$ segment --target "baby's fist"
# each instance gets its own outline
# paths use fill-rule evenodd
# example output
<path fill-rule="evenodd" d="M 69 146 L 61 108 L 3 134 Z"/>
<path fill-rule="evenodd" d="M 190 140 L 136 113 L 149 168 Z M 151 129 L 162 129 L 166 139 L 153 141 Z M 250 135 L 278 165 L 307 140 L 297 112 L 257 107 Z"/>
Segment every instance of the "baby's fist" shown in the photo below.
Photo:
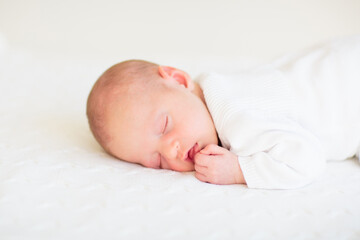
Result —
<path fill-rule="evenodd" d="M 245 181 L 236 155 L 226 149 L 221 147 L 214 144 L 210 144 L 203 149 L 195 155 L 195 175 L 200 181 L 212 183 L 217 184 L 236 184 L 245 183 Z"/>

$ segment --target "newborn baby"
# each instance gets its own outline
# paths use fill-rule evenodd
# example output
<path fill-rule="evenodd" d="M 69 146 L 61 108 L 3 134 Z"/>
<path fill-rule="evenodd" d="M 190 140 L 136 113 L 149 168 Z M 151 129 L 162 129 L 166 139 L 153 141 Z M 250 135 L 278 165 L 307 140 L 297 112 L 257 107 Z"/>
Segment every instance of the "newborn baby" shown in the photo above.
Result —
<path fill-rule="evenodd" d="M 360 48 L 360 37 L 331 43 L 295 56 L 286 57 L 272 64 L 256 68 L 234 75 L 207 74 L 194 81 L 187 73 L 182 70 L 141 60 L 131 60 L 122 62 L 111 67 L 100 76 L 90 93 L 87 104 L 87 114 L 91 131 L 101 146 L 110 154 L 120 159 L 152 168 L 179 171 L 195 171 L 195 177 L 202 181 L 217 184 L 246 184 L 251 188 L 284 189 L 301 187 L 311 182 L 322 172 L 325 160 L 342 160 L 359 154 L 360 138 Z"/>

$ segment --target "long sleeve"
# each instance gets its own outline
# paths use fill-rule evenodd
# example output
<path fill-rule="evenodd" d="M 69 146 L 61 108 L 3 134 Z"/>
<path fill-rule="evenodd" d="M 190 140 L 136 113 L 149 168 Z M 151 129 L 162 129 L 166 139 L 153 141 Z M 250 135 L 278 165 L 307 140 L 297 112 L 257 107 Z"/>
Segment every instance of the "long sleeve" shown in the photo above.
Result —
<path fill-rule="evenodd" d="M 306 50 L 293 55 L 286 56 L 272 64 L 260 66 L 232 75 L 210 74 L 200 79 L 199 83 L 203 90 L 206 103 L 210 112 L 223 147 L 237 154 L 246 182 L 250 188 L 285 189 L 301 187 L 311 182 L 322 170 L 326 160 L 341 160 L 353 156 L 359 152 L 360 136 L 360 99 L 359 88 L 360 36 L 356 36 L 346 39 L 341 39 Z"/>
<path fill-rule="evenodd" d="M 210 75 L 204 80 L 200 81 L 209 110 L 213 118 L 222 146 L 237 154 L 240 165 L 249 188 L 278 189 L 288 189 L 301 187 L 308 184 L 321 173 L 325 162 L 322 145 L 315 136 L 297 122 L 296 110 L 299 103 L 293 96 L 292 92 L 283 76 L 279 71 L 258 71 L 232 76 Z"/>
<path fill-rule="evenodd" d="M 236 153 L 247 184 L 249 188 L 278 189 L 289 189 L 301 187 L 310 183 L 322 172 L 325 162 L 322 146 L 316 137 L 298 124 L 290 119 L 273 118 L 265 116 L 260 116 L 255 113 L 247 113 L 234 115 L 225 123 L 227 127 L 221 133 L 224 144 L 230 146 L 230 151 Z"/>

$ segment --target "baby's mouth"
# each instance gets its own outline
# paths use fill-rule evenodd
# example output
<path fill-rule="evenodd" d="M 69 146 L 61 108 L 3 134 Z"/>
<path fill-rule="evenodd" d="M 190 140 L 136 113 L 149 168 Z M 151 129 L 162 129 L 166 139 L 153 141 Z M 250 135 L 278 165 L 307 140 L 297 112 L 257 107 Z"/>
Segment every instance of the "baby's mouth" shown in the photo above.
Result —
<path fill-rule="evenodd" d="M 195 145 L 188 151 L 186 161 L 189 161 L 193 163 L 193 164 L 195 163 L 194 158 L 198 151 L 199 151 L 199 147 L 197 143 L 195 143 Z"/>

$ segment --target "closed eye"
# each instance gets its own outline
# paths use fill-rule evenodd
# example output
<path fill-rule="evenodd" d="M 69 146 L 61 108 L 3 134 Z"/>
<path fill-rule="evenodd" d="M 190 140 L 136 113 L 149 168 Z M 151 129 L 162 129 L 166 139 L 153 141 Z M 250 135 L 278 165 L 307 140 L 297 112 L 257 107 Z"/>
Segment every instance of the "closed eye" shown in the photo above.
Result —
<path fill-rule="evenodd" d="M 168 122 L 168 116 L 166 116 L 166 118 L 164 126 L 162 133 L 163 135 L 165 133 L 167 128 Z"/>

